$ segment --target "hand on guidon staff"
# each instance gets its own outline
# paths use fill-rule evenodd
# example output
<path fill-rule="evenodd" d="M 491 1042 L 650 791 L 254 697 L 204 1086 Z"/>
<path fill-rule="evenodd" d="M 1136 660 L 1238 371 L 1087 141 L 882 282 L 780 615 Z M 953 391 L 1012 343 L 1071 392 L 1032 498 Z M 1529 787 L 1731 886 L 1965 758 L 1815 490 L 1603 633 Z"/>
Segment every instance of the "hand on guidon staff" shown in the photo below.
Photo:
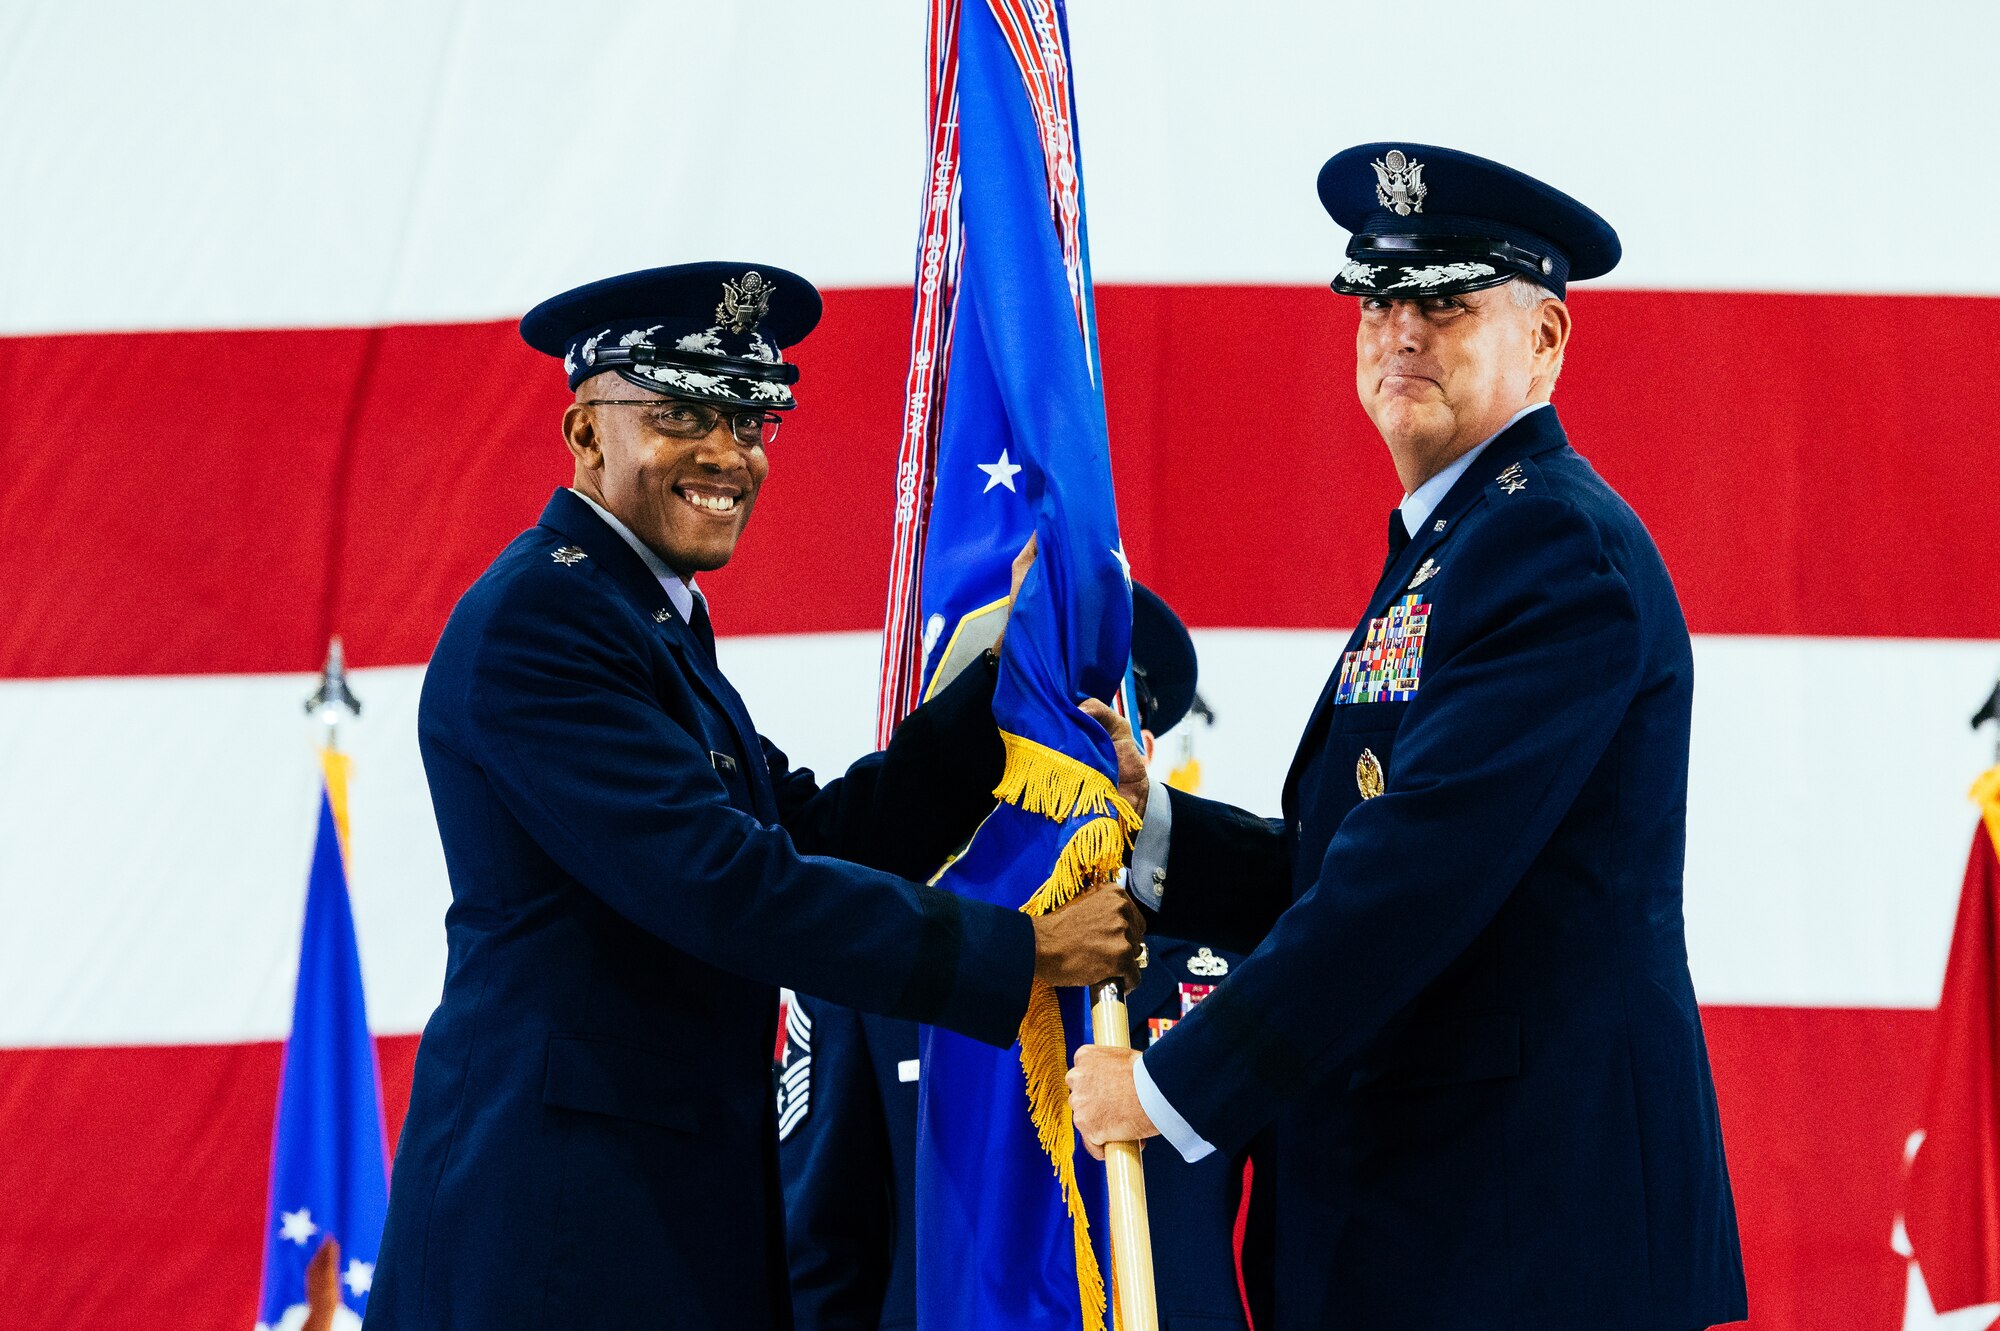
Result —
<path fill-rule="evenodd" d="M 1037 552 L 1037 535 L 1031 534 L 1028 540 L 1017 554 L 1011 566 L 1008 602 L 1010 616 L 1012 606 L 1017 600 L 1026 575 L 1034 563 Z M 995 639 L 992 650 L 998 654 L 1004 642 L 1005 624 L 1003 620 L 1000 635 Z"/>
<path fill-rule="evenodd" d="M 1137 987 L 1145 923 L 1136 904 L 1122 889 L 1106 886 L 1085 891 L 1063 907 L 1032 919 L 1035 933 L 1035 978 L 1055 987 L 1094 985 L 1113 978 L 1129 989 Z"/>
<path fill-rule="evenodd" d="M 1107 1143 L 1123 1141 L 1142 1142 L 1160 1132 L 1142 1108 L 1135 1086 L 1133 1067 L 1140 1053 L 1130 1049 L 1086 1044 L 1078 1048 L 1074 1065 L 1066 1077 L 1073 1123 L 1092 1157 L 1102 1161 Z"/>
<path fill-rule="evenodd" d="M 1118 790 L 1136 814 L 1143 818 L 1149 791 L 1149 778 L 1145 755 L 1127 720 L 1102 701 L 1092 698 L 1080 704 L 1081 709 L 1107 731 L 1118 757 Z"/>
<path fill-rule="evenodd" d="M 321 1243 L 310 1260 L 305 1275 L 305 1290 L 308 1313 L 299 1331 L 331 1331 L 336 1313 L 341 1306 L 340 1245 L 330 1234 Z"/>

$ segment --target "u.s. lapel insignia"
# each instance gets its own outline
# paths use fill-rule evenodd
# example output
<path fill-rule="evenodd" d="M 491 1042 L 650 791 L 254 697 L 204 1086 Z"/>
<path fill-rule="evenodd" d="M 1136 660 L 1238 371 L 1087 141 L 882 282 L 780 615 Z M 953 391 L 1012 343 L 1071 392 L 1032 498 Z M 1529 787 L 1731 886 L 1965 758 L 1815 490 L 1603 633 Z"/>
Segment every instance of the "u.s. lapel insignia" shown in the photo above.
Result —
<path fill-rule="evenodd" d="M 1511 464 L 1499 474 L 1496 480 L 1504 492 L 1511 495 L 1526 489 L 1526 482 L 1519 461 Z"/>
<path fill-rule="evenodd" d="M 1433 559 L 1426 558 L 1407 586 L 1407 590 L 1413 590 L 1423 585 L 1439 572 L 1439 567 Z"/>
<path fill-rule="evenodd" d="M 673 617 L 668 610 L 664 608 L 660 608 L 655 611 L 653 615 L 654 622 L 661 624 L 665 624 L 671 621 Z"/>
<path fill-rule="evenodd" d="M 1229 968 L 1227 960 L 1214 954 L 1211 948 L 1205 946 L 1198 948 L 1196 955 L 1187 961 L 1187 969 L 1192 974 L 1205 977 L 1219 977 L 1225 975 Z"/>
<path fill-rule="evenodd" d="M 565 566 L 573 566 L 587 558 L 586 552 L 576 545 L 569 545 L 560 548 L 552 553 L 552 557 L 555 562 Z"/>
<path fill-rule="evenodd" d="M 1365 801 L 1381 795 L 1384 789 L 1384 773 L 1380 761 L 1370 749 L 1364 748 L 1356 763 L 1356 779 L 1361 798 Z"/>

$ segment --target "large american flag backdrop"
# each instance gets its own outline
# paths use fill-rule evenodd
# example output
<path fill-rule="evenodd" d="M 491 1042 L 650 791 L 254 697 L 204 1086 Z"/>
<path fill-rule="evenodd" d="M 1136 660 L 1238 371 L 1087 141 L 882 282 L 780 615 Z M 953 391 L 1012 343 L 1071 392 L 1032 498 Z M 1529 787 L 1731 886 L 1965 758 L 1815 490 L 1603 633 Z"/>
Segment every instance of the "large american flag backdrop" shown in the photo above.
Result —
<path fill-rule="evenodd" d="M 44 2 L 0 13 L 0 1047 L 0 1319 L 17 1328 L 252 1324 L 275 1093 L 317 808 L 311 734 L 299 707 L 331 633 L 343 633 L 367 714 L 351 731 L 353 898 L 392 1135 L 442 969 L 446 882 L 413 734 L 423 664 L 455 598 L 566 477 L 560 372 L 517 342 L 512 321 L 534 300 L 577 281 L 665 261 L 742 256 L 799 269 L 827 287 L 827 319 L 801 351 L 803 404 L 773 452 L 771 481 L 737 563 L 705 579 L 729 668 L 767 734 L 823 772 L 871 747 L 924 156 L 922 0 L 862 5 L 211 5 L 202 9 Z M 1396 480 L 1350 386 L 1353 309 L 1324 289 L 1342 243 L 1312 193 L 1319 162 L 1345 143 L 1402 136 L 1477 150 L 1549 178 L 1615 220 L 1629 256 L 1611 280 L 1573 293 L 1577 332 L 1557 400 L 1575 440 L 1650 523 L 1679 585 L 1699 661 L 1686 904 L 1692 967 L 1705 1008 L 1759 1329 L 1887 1331 L 1902 1319 L 1905 1265 L 1891 1245 L 1905 1138 L 1915 1123 L 1984 744 L 1965 725 L 1999 668 L 2000 249 L 1977 232 L 2000 213 L 1988 64 L 2000 27 L 1992 7 L 1699 3 L 1669 8 L 1431 3 L 1382 22 L 1351 6 L 1078 0 L 1071 13 L 1116 481 L 1130 562 L 1194 627 L 1217 724 L 1198 738 L 1205 792 L 1270 810 L 1299 728 L 1375 571 Z"/>

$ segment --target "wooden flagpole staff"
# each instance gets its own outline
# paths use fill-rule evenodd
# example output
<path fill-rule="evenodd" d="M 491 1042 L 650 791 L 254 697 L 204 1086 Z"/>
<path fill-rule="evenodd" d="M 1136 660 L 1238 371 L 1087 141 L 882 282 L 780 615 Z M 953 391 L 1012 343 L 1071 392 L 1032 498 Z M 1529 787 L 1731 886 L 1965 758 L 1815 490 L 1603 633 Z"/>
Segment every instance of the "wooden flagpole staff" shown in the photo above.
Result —
<path fill-rule="evenodd" d="M 1111 1232 L 1113 1271 L 1118 1331 L 1159 1331 L 1144 1177 L 1140 1148 L 1137 1142 L 1112 1142 L 1105 1145 Z M 1093 991 L 1092 1024 L 1095 1045 L 1131 1049 L 1128 1012 L 1118 982 L 1110 981 L 1097 986 Z"/>

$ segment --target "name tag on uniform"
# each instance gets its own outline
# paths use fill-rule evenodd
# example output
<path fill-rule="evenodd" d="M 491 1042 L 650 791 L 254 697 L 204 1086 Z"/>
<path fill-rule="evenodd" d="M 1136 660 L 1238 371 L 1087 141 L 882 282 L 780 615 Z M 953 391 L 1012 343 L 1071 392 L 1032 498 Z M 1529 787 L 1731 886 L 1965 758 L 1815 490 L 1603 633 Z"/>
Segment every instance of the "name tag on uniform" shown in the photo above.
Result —
<path fill-rule="evenodd" d="M 711 750 L 710 755 L 714 769 L 721 773 L 735 774 L 738 770 L 738 763 L 732 756 Z"/>

